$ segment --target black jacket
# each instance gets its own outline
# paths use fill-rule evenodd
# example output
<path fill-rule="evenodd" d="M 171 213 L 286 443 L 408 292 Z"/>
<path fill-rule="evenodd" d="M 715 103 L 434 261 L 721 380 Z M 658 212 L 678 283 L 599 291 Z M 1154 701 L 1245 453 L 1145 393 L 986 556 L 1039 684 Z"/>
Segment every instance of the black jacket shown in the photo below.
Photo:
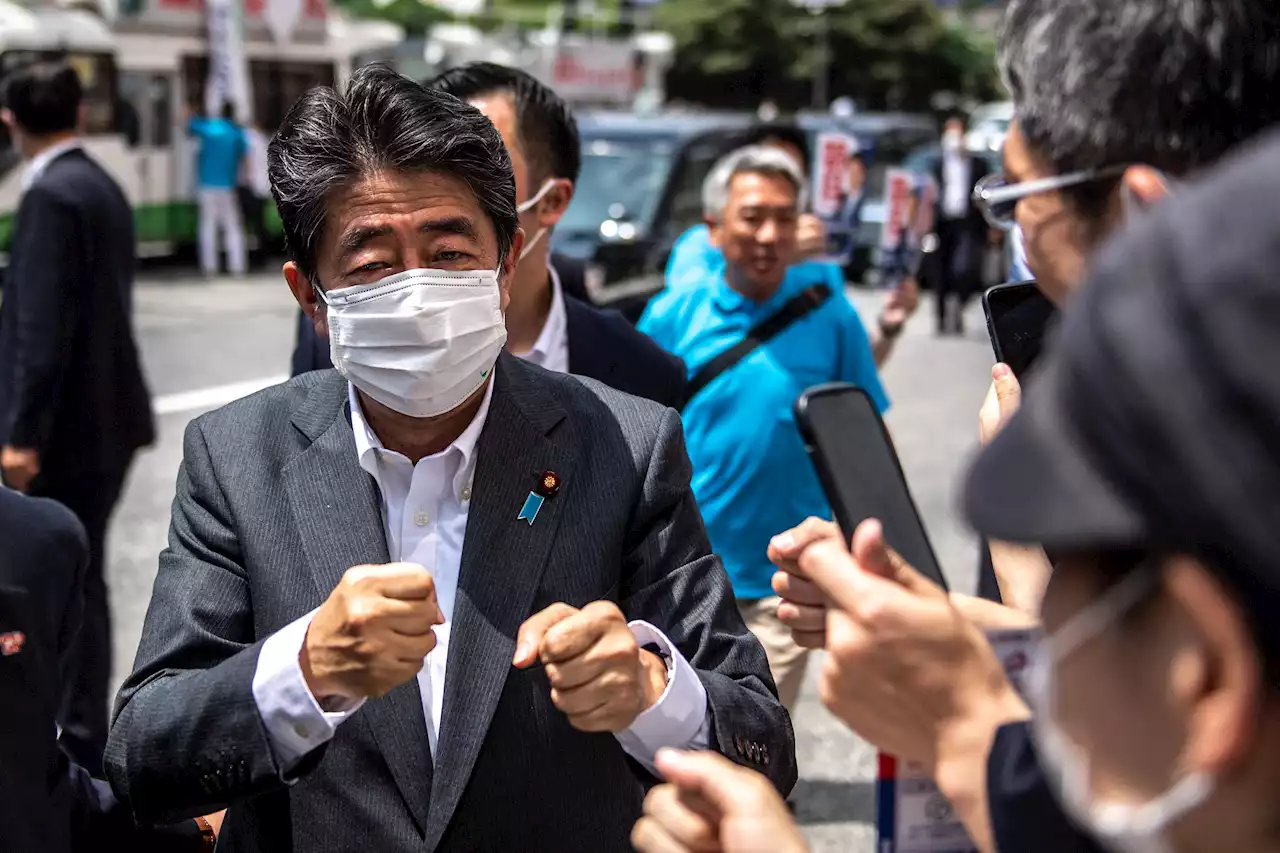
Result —
<path fill-rule="evenodd" d="M 100 473 L 119 475 L 135 451 L 154 440 L 154 424 L 131 325 L 135 247 L 132 209 L 116 182 L 82 150 L 74 149 L 54 159 L 22 198 L 16 217 L 0 317 L 0 443 L 39 450 L 43 490 Z"/>
<path fill-rule="evenodd" d="M 553 260 L 565 296 L 570 373 L 595 379 L 615 389 L 678 409 L 683 406 L 686 372 L 683 361 L 665 351 L 616 312 L 599 309 L 583 300 L 585 289 L 581 264 L 553 255 Z M 332 367 L 328 340 L 316 335 L 312 323 L 299 311 L 296 345 L 292 361 L 292 376 L 314 370 Z"/>
<path fill-rule="evenodd" d="M 0 486 L 0 646 L 0 695 L 3 699 L 4 717 L 0 732 L 0 847 L 7 853 L 64 853 L 81 850 L 180 851 L 200 849 L 199 832 L 191 822 L 161 830 L 138 829 L 103 781 L 91 779 L 83 769 L 69 762 L 56 743 L 55 713 L 61 693 L 60 661 L 78 630 L 82 607 L 82 583 L 88 560 L 88 546 L 83 528 L 71 512 L 52 500 L 31 498 Z"/>
<path fill-rule="evenodd" d="M 1004 725 L 998 732 L 988 758 L 988 784 L 989 806 L 996 849 L 1002 853 L 1102 853 L 1102 849 L 1069 820 L 1055 798 L 1039 762 L 1027 722 Z"/>

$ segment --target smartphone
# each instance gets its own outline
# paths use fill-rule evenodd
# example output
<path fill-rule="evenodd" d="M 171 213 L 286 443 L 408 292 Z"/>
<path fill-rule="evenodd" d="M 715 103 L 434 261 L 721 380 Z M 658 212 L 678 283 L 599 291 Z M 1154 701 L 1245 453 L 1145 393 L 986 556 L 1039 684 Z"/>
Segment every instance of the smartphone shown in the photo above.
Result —
<path fill-rule="evenodd" d="M 848 541 L 859 524 L 870 517 L 882 521 L 886 542 L 917 570 L 946 590 L 947 585 L 891 440 L 873 400 L 859 387 L 845 383 L 832 383 L 809 388 L 799 397 L 794 408 L 795 419 L 810 457 L 842 533 Z"/>
<path fill-rule="evenodd" d="M 982 300 L 989 335 L 997 361 L 1007 364 L 1017 378 L 1022 378 L 1039 358 L 1047 329 L 1056 316 L 1056 308 L 1041 292 L 1032 281 L 998 285 L 986 291 Z"/>

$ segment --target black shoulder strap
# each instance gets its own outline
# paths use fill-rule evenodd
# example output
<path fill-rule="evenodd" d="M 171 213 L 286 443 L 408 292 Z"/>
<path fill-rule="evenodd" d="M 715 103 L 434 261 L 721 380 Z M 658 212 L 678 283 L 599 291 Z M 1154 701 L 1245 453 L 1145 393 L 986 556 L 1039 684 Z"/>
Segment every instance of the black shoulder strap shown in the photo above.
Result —
<path fill-rule="evenodd" d="M 804 290 L 792 298 L 777 312 L 759 323 L 749 331 L 743 340 L 710 360 L 691 378 L 686 388 L 686 403 L 714 380 L 737 364 L 758 347 L 775 337 L 825 303 L 832 295 L 829 287 L 824 284 L 818 284 Z"/>

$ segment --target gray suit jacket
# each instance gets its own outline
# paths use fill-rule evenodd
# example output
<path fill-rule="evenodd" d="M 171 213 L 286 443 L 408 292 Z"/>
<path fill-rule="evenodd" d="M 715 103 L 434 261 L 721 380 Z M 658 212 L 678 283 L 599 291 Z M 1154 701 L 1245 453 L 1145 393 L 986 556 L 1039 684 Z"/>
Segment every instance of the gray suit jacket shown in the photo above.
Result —
<path fill-rule="evenodd" d="M 389 561 L 375 482 L 358 466 L 344 380 L 331 370 L 310 373 L 199 418 L 187 428 L 168 547 L 163 553 L 134 668 L 118 697 L 106 759 L 111 785 L 141 819 L 174 819 L 229 807 L 219 851 L 622 851 L 650 780 L 609 734 L 578 733 L 552 705 L 545 673 L 512 669 L 515 634 L 523 619 L 554 602 L 616 601 L 629 619 L 646 619 L 661 628 L 693 665 L 706 686 L 714 725 L 713 742 L 726 756 L 766 773 L 785 794 L 797 778 L 790 718 L 777 701 L 763 652 L 737 614 L 726 574 L 711 552 L 690 488 L 690 469 L 677 412 L 576 377 L 548 373 L 504 354 L 499 358 L 491 407 L 479 444 L 475 487 L 460 569 L 438 754 L 432 762 L 416 679 L 369 702 L 287 778 L 272 753 L 250 686 L 263 639 L 322 603 L 349 566 Z M 516 519 L 541 471 L 558 472 L 563 484 L 530 525 Z"/>

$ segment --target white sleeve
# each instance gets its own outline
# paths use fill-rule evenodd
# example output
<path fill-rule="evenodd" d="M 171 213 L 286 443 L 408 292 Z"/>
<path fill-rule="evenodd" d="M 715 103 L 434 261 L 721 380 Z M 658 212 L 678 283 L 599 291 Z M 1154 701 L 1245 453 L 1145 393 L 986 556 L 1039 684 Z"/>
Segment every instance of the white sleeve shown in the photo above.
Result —
<path fill-rule="evenodd" d="M 615 737 L 626 752 L 655 775 L 659 775 L 653 762 L 658 750 L 665 747 L 695 750 L 706 749 L 710 742 L 711 721 L 705 688 L 691 665 L 663 633 L 649 623 L 637 620 L 628 624 L 639 645 L 657 644 L 669 660 L 667 687 L 655 704 L 641 713 L 625 731 L 615 733 Z"/>
<path fill-rule="evenodd" d="M 277 761 L 286 772 L 309 753 L 332 738 L 338 726 L 363 704 L 363 700 L 346 704 L 334 711 L 324 711 L 309 689 L 302 674 L 299 657 L 314 610 L 281 629 L 266 640 L 260 652 L 252 683 L 253 695 Z"/>

